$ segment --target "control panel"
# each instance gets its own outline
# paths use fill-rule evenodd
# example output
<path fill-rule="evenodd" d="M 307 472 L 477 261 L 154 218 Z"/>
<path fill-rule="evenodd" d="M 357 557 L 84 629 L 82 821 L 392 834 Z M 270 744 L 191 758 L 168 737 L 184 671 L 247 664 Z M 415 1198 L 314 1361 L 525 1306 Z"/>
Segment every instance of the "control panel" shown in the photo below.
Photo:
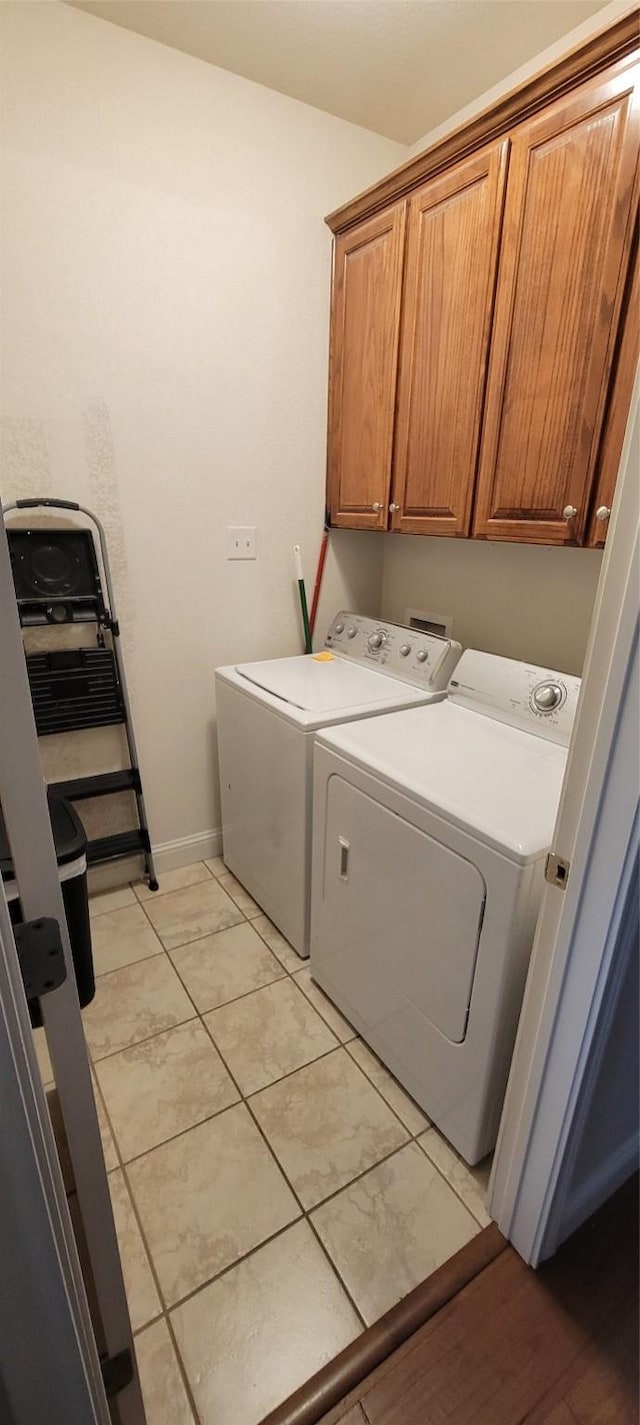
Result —
<path fill-rule="evenodd" d="M 467 650 L 461 657 L 449 687 L 450 698 L 477 711 L 563 745 L 569 745 L 581 684 L 578 677 L 474 650 Z"/>
<path fill-rule="evenodd" d="M 334 618 L 325 641 L 325 648 L 342 657 L 347 657 L 396 678 L 418 686 L 430 686 L 436 690 L 446 687 L 462 652 L 461 645 L 454 641 L 432 634 L 341 610 Z"/>

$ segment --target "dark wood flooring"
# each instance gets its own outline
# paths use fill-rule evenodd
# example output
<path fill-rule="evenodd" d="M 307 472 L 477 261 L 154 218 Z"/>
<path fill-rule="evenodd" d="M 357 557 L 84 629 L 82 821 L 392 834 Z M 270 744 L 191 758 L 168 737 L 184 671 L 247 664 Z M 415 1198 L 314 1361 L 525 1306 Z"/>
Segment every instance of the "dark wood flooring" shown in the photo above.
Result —
<path fill-rule="evenodd" d="M 525 1425 L 637 1425 L 639 1414 L 638 1379 L 638 1180 L 635 1176 L 536 1273 L 528 1268 L 508 1244 L 395 1351 L 380 1363 L 328 1413 L 298 1417 L 328 1425 Z"/>

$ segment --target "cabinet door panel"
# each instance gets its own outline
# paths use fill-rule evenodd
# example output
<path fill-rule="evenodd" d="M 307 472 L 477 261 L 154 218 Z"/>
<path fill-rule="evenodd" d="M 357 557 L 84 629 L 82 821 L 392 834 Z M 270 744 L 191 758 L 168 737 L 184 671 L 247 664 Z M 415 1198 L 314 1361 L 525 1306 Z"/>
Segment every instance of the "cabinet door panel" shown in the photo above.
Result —
<path fill-rule="evenodd" d="M 605 419 L 604 432 L 592 502 L 586 543 L 591 547 L 601 547 L 605 543 L 609 521 L 609 513 L 598 516 L 599 511 L 611 511 L 640 352 L 640 265 L 636 249 L 633 271 L 630 275 L 629 292 L 625 321 L 619 345 Z"/>
<path fill-rule="evenodd" d="M 506 139 L 426 184 L 409 202 L 404 306 L 401 345 L 397 428 L 393 490 L 393 529 L 412 533 L 466 535 L 469 530 L 484 395 L 509 143 Z"/>
<path fill-rule="evenodd" d="M 514 132 L 506 203 L 474 527 L 475 536 L 546 543 L 574 543 L 582 540 L 600 435 L 608 381 L 637 205 L 636 178 L 638 143 L 638 67 L 624 61 Z M 572 520 L 562 515 L 566 507 L 575 507 L 577 514 Z"/>
<path fill-rule="evenodd" d="M 328 448 L 328 489 L 332 524 L 352 528 L 386 528 L 393 440 L 405 216 L 405 204 L 399 205 L 335 239 Z"/>

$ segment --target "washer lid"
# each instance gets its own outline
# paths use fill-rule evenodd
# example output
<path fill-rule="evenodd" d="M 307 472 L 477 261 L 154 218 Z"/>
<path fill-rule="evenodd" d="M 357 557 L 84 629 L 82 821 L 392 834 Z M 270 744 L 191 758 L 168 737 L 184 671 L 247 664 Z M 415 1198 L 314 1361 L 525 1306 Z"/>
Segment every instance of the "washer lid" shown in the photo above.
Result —
<path fill-rule="evenodd" d="M 373 670 L 326 653 L 317 656 L 301 655 L 237 666 L 236 671 L 239 677 L 297 709 L 317 715 L 327 715 L 343 710 L 348 718 L 350 708 L 382 705 L 392 707 L 397 702 L 405 704 L 414 700 L 424 701 L 424 691 Z"/>
<path fill-rule="evenodd" d="M 426 707 L 411 709 L 336 728 L 320 735 L 318 741 L 400 790 L 424 802 L 432 810 L 521 864 L 540 858 L 550 845 L 567 757 L 567 749 L 447 701 Z"/>

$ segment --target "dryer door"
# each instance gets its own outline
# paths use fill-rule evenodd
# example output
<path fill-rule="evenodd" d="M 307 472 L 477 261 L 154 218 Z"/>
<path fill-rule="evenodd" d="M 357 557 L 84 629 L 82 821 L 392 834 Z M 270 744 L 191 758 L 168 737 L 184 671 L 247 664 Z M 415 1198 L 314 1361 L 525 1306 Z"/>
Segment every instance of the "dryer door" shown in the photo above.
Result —
<path fill-rule="evenodd" d="M 453 1043 L 464 1039 L 486 893 L 485 882 L 477 867 L 335 774 L 328 780 L 324 858 L 322 963 L 327 975 L 371 1024 L 407 1023 L 406 1010 L 411 1005 L 410 1021 L 416 1011 Z"/>

